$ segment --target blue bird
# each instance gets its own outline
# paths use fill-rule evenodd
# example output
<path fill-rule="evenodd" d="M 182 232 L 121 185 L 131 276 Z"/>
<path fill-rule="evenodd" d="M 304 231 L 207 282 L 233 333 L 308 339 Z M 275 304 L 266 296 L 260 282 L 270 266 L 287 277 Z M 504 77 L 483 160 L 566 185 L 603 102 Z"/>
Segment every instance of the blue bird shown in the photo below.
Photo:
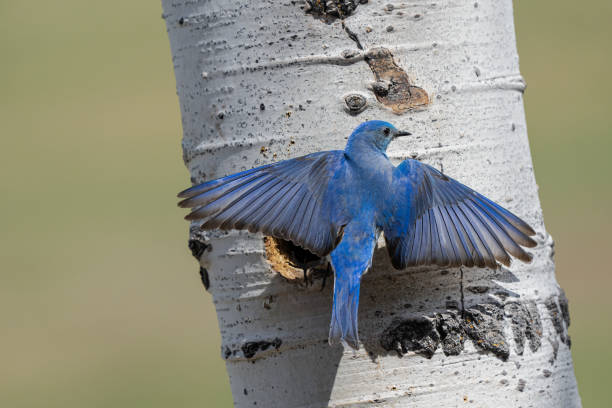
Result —
<path fill-rule="evenodd" d="M 530 237 L 536 234 L 529 225 L 504 208 L 432 167 L 409 158 L 395 168 L 386 155 L 386 148 L 393 139 L 410 133 L 398 130 L 390 123 L 375 120 L 362 123 L 351 134 L 344 150 L 326 151 L 262 166 L 201 184 L 179 193 L 181 207 L 193 208 L 186 220 L 202 220 L 201 229 L 247 230 L 290 241 L 321 257 L 329 256 L 335 277 L 333 305 L 329 337 L 330 345 L 340 341 L 358 350 L 359 344 L 357 317 L 361 276 L 369 270 L 378 235 L 383 232 L 392 265 L 398 269 L 420 265 L 437 265 L 443 267 L 473 266 L 497 268 L 498 262 L 509 266 L 512 256 L 529 263 L 531 256 L 520 247 L 534 247 L 537 243 Z"/>

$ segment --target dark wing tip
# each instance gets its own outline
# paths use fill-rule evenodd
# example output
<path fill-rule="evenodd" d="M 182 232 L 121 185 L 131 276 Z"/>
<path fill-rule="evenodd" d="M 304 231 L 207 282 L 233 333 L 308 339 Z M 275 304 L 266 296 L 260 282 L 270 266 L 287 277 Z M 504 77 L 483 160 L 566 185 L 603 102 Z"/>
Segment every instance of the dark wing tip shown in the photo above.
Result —
<path fill-rule="evenodd" d="M 529 236 L 534 236 L 536 235 L 536 231 L 529 225 L 525 223 L 526 228 L 526 234 Z"/>
<path fill-rule="evenodd" d="M 202 218 L 197 215 L 196 211 L 193 211 L 185 216 L 184 219 L 189 221 L 193 221 L 201 219 Z"/>
<path fill-rule="evenodd" d="M 519 258 L 517 259 L 519 259 L 525 263 L 530 263 L 532 260 L 533 259 L 533 255 L 527 252 L 523 252 Z"/>
<path fill-rule="evenodd" d="M 528 232 L 527 235 L 530 235 L 528 236 L 533 237 L 536 233 L 534 229 L 529 225 L 527 225 L 528 230 L 526 231 Z"/>
<path fill-rule="evenodd" d="M 511 259 L 508 255 L 508 257 L 499 258 L 496 260 L 505 266 L 508 267 L 510 267 L 511 263 Z"/>
<path fill-rule="evenodd" d="M 177 198 L 187 198 L 190 196 L 190 192 L 192 189 L 193 188 L 190 188 L 183 190 L 178 193 L 177 194 Z"/>
<path fill-rule="evenodd" d="M 187 208 L 192 207 L 189 204 L 189 198 L 185 198 L 177 203 L 177 206 L 181 208 Z M 178 197 L 180 197 L 179 195 Z"/>
<path fill-rule="evenodd" d="M 523 246 L 529 248 L 533 248 L 537 246 L 537 242 L 533 239 L 529 237 L 527 237 L 524 243 L 520 244 Z M 532 234 L 531 236 L 533 236 Z"/>

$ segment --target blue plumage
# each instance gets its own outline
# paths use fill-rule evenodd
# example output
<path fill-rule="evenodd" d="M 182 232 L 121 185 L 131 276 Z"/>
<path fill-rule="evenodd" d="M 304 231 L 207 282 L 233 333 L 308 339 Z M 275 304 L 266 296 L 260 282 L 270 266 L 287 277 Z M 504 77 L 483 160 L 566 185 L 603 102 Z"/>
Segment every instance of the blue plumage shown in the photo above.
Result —
<path fill-rule="evenodd" d="M 386 155 L 387 146 L 394 138 L 408 134 L 383 121 L 367 121 L 357 127 L 350 136 L 344 151 L 320 152 L 256 168 L 198 185 L 179 193 L 180 206 L 194 209 L 185 219 L 202 220 L 202 229 L 245 229 L 291 241 L 321 257 L 329 255 L 335 275 L 333 310 L 329 338 L 331 344 L 339 340 L 357 349 L 359 344 L 357 317 L 361 276 L 369 269 L 378 236 L 383 231 L 392 265 L 398 269 L 419 265 L 498 267 L 498 262 L 509 266 L 512 256 L 526 262 L 532 257 L 520 247 L 534 247 L 533 229 L 509 211 L 428 165 L 409 159 L 394 167 Z"/>

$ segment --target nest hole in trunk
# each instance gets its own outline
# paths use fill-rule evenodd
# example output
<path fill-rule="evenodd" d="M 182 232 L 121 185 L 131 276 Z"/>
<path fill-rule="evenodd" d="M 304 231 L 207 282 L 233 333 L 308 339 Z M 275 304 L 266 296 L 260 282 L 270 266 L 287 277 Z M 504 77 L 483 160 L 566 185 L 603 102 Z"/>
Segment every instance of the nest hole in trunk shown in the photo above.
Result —
<path fill-rule="evenodd" d="M 299 246 L 289 241 L 269 236 L 264 237 L 265 256 L 272 269 L 288 280 L 294 282 L 312 281 L 313 279 L 326 277 L 329 272 L 326 260 Z"/>

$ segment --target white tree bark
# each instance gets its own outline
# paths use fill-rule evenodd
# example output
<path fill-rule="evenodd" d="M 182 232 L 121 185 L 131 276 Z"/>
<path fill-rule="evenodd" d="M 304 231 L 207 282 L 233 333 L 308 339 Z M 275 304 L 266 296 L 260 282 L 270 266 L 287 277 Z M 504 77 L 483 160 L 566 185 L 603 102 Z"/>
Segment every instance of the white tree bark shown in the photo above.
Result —
<path fill-rule="evenodd" d="M 308 14 L 297 1 L 200 0 L 163 0 L 182 114 L 184 159 L 195 183 L 267 163 L 322 150 L 342 149 L 352 129 L 366 119 L 383 119 L 414 134 L 391 144 L 388 154 L 395 163 L 412 156 L 433 165 L 510 209 L 531 224 L 538 232 L 532 264 L 515 263 L 501 270 L 420 268 L 398 271 L 391 268 L 381 240 L 371 270 L 362 281 L 359 327 L 363 347 L 357 352 L 327 345 L 333 283 L 298 284 L 280 276 L 266 259 L 262 236 L 241 232 L 203 234 L 192 228 L 190 245 L 208 276 L 222 336 L 222 346 L 236 406 L 285 407 L 362 406 L 460 406 L 473 401 L 473 406 L 580 407 L 569 346 L 567 302 L 554 277 L 553 242 L 544 226 L 529 149 L 523 106 L 524 83 L 519 72 L 511 1 L 480 2 L 454 1 L 371 1 L 354 9 L 340 9 L 345 21 L 333 17 L 332 4 L 348 5 L 350 1 L 335 1 L 327 8 L 316 0 Z M 407 75 L 413 88 L 399 86 L 391 71 Z"/>

